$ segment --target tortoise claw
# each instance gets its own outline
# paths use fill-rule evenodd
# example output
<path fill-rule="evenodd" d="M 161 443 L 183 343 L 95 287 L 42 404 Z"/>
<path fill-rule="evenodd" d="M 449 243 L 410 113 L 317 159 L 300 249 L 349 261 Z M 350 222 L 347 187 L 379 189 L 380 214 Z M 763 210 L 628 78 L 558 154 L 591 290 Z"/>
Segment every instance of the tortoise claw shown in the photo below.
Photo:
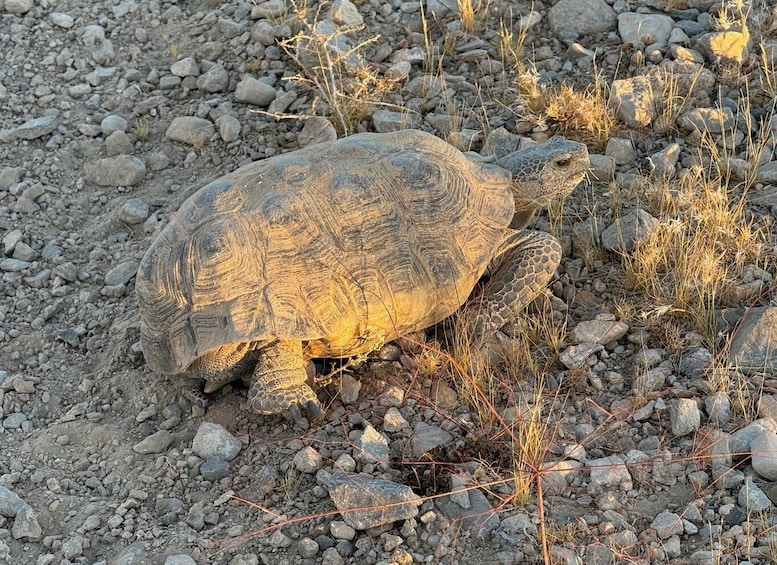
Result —
<path fill-rule="evenodd" d="M 201 379 L 175 379 L 173 381 L 182 396 L 195 405 L 204 408 L 208 406 L 209 402 L 208 398 L 203 391 L 203 387 L 204 381 Z"/>
<path fill-rule="evenodd" d="M 293 418 L 295 422 L 299 422 L 302 418 L 301 410 L 297 404 L 290 406 L 290 411 Z"/>

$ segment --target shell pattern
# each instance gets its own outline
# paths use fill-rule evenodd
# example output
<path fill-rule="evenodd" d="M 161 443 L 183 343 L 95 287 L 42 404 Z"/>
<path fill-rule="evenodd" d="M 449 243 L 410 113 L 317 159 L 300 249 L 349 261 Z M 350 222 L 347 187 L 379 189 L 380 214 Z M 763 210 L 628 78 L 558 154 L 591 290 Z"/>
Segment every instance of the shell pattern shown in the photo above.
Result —
<path fill-rule="evenodd" d="M 503 240 L 515 209 L 508 171 L 495 166 L 474 163 L 447 143 L 421 131 L 406 131 L 387 134 L 360 134 L 249 164 L 201 188 L 185 202 L 150 247 L 140 265 L 136 284 L 141 315 L 141 341 L 146 360 L 154 371 L 170 374 L 181 373 L 199 356 L 228 343 L 278 339 L 303 340 L 308 357 L 340 357 L 366 352 L 403 334 L 430 326 L 450 315 L 464 303 Z"/>

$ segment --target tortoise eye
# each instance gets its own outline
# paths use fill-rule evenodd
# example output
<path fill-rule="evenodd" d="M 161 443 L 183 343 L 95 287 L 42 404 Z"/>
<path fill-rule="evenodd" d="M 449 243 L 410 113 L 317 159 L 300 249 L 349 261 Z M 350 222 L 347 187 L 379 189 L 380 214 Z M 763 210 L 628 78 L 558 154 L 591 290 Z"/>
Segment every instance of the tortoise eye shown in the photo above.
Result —
<path fill-rule="evenodd" d="M 566 159 L 561 159 L 556 161 L 556 165 L 562 168 L 566 167 L 571 163 L 571 159 L 569 158 L 564 158 Z"/>

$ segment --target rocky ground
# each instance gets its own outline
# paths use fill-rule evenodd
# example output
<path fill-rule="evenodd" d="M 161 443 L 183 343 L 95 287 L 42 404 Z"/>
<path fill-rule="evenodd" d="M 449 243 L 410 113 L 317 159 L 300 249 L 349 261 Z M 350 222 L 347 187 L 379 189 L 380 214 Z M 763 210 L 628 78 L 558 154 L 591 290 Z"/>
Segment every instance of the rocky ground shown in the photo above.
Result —
<path fill-rule="evenodd" d="M 0 240 L 0 561 L 11 563 L 233 563 L 535 563 L 547 558 L 558 563 L 777 563 L 777 396 L 774 320 L 771 219 L 777 214 L 773 70 L 777 64 L 777 13 L 769 1 L 722 3 L 718 0 L 568 0 L 477 5 L 474 32 L 451 0 L 305 4 L 283 2 L 0 0 Z M 546 366 L 541 394 L 535 398 L 536 377 L 509 381 L 493 397 L 502 423 L 489 423 L 444 371 L 422 370 L 428 357 L 416 345 L 391 346 L 320 391 L 326 418 L 298 423 L 249 413 L 241 387 L 222 389 L 204 411 L 178 398 L 169 382 L 146 369 L 139 349 L 134 277 L 140 259 L 160 227 L 194 189 L 243 164 L 351 131 L 389 131 L 406 125 L 432 131 L 459 147 L 489 153 L 496 146 L 544 140 L 565 124 L 538 116 L 499 29 L 524 37 L 521 60 L 535 62 L 539 88 L 564 83 L 584 90 L 599 72 L 619 121 L 603 139 L 567 126 L 592 149 L 592 180 L 569 198 L 558 223 L 543 215 L 534 227 L 561 232 L 566 254 L 551 289 L 552 319 L 563 338 Z M 632 190 L 644 178 L 681 178 L 698 162 L 705 130 L 731 183 L 732 195 L 747 182 L 742 218 L 765 229 L 767 253 L 756 261 L 745 254 L 728 306 L 757 306 L 743 319 L 735 308 L 726 313 L 735 332 L 724 373 L 740 386 L 711 387 L 708 369 L 721 367 L 717 347 L 630 287 L 621 260 L 659 221 L 618 192 Z M 516 497 L 513 460 L 524 445 L 511 445 L 506 430 L 525 430 L 526 415 L 539 405 L 545 422 L 542 491 Z M 331 74 L 316 74 L 317 42 L 328 45 Z M 305 36 L 288 51 L 281 44 L 299 33 Z M 379 99 L 382 104 L 353 107 L 353 100 Z M 524 367 L 505 367 L 504 375 L 525 375 Z M 684 102 L 673 115 L 668 92 Z M 346 507 L 380 508 L 338 513 Z M 749 140 L 764 139 L 759 152 Z"/>

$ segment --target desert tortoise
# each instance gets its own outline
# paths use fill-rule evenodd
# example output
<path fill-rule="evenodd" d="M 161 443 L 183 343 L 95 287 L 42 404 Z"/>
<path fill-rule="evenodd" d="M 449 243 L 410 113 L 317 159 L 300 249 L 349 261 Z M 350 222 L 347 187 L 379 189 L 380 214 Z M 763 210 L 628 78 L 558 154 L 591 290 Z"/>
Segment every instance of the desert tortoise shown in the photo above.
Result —
<path fill-rule="evenodd" d="M 460 309 L 483 276 L 488 277 L 471 298 L 470 334 L 477 339 L 489 336 L 513 318 L 548 283 L 560 260 L 560 245 L 551 235 L 522 229 L 536 210 L 567 195 L 583 178 L 589 166 L 586 146 L 561 138 L 507 155 L 492 164 L 477 163 L 432 134 L 408 130 L 383 134 L 363 133 L 248 164 L 198 190 L 186 200 L 149 248 L 140 265 L 136 281 L 141 318 L 141 345 L 148 366 L 156 372 L 204 380 L 206 393 L 240 377 L 250 377 L 249 405 L 264 415 L 290 409 L 297 419 L 303 406 L 319 414 L 317 396 L 306 383 L 305 361 L 311 358 L 352 356 L 366 353 L 406 333 L 429 327 Z M 189 398 L 204 404 L 205 396 L 189 392 Z"/>

